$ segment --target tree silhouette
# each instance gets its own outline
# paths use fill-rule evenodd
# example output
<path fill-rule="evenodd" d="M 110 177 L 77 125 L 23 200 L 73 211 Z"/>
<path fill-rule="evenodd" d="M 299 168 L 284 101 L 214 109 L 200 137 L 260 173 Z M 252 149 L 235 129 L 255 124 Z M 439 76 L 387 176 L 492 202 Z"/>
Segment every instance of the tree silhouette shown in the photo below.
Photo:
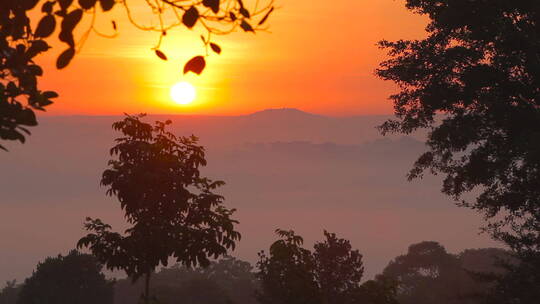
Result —
<path fill-rule="evenodd" d="M 377 73 L 382 79 L 394 81 L 401 90 L 390 98 L 394 101 L 397 120 L 388 121 L 381 126 L 383 133 L 392 132 L 410 133 L 419 128 L 430 129 L 427 143 L 429 150 L 418 158 L 408 178 L 420 178 L 425 170 L 445 175 L 442 191 L 457 200 L 459 205 L 469 207 L 482 213 L 489 221 L 485 228 L 497 239 L 502 240 L 525 257 L 535 254 L 540 256 L 540 156 L 540 143 L 537 138 L 540 133 L 540 55 L 540 2 L 532 0 L 516 1 L 488 1 L 408 0 L 406 5 L 410 10 L 429 17 L 428 37 L 420 40 L 381 41 L 380 46 L 388 50 L 391 58 L 381 63 Z"/>
<path fill-rule="evenodd" d="M 540 299 L 540 290 L 537 283 L 540 282 L 540 259 L 538 255 L 524 256 L 522 254 L 521 259 L 517 264 L 506 264 L 504 268 L 508 271 L 501 275 L 495 276 L 496 285 L 492 288 L 491 292 L 487 295 L 486 304 L 505 304 L 509 303 L 530 304 L 538 303 L 538 299 Z"/>
<path fill-rule="evenodd" d="M 397 284 L 397 298 L 400 304 L 427 304 L 431 303 L 452 304 L 480 304 L 494 286 L 493 280 L 486 280 L 496 275 L 500 275 L 506 272 L 501 263 L 506 260 L 510 259 L 510 253 L 506 250 L 491 248 L 466 250 L 458 255 L 449 254 L 444 247 L 438 243 L 425 241 L 420 243 L 414 244 L 409 247 L 407 254 L 398 256 L 387 265 L 379 279 L 394 280 Z"/>
<path fill-rule="evenodd" d="M 115 37 L 118 31 L 118 24 L 112 19 L 110 29 L 97 29 L 96 16 L 101 13 L 120 9 L 124 10 L 130 22 L 139 30 L 156 32 L 158 39 L 152 50 L 161 60 L 167 60 L 167 55 L 160 50 L 161 42 L 172 29 L 179 27 L 193 28 L 197 26 L 204 28 L 206 35 L 201 37 L 207 53 L 194 57 L 185 64 L 183 73 L 192 72 L 200 74 L 206 66 L 205 58 L 210 50 L 217 54 L 221 54 L 222 48 L 212 39 L 218 35 L 225 35 L 238 30 L 254 33 L 266 29 L 266 22 L 274 9 L 273 0 L 269 0 L 263 5 L 256 4 L 252 9 L 248 8 L 242 0 L 157 0 L 140 2 L 147 6 L 149 15 L 155 19 L 148 25 L 140 23 L 132 13 L 133 1 L 103 0 L 4 0 L 0 1 L 0 139 L 25 141 L 25 135 L 31 134 L 26 127 L 38 125 L 34 110 L 44 110 L 58 94 L 52 91 L 41 91 L 38 87 L 38 78 L 44 74 L 42 68 L 34 63 L 34 57 L 49 50 L 51 37 L 59 29 L 58 39 L 66 45 L 66 49 L 59 55 L 56 64 L 58 69 L 65 68 L 84 44 L 91 33 L 106 37 Z M 39 18 L 36 28 L 32 28 L 30 21 Z M 83 30 L 80 37 L 75 37 L 74 32 L 78 29 Z M 87 28 L 80 29 L 81 24 L 87 24 Z"/>
<path fill-rule="evenodd" d="M 144 275 L 145 279 L 144 301 L 150 301 L 149 288 L 150 276 L 159 264 L 167 266 L 169 258 L 173 257 L 177 263 L 188 267 L 200 265 L 204 267 L 210 265 L 210 258 L 217 258 L 226 254 L 228 249 L 234 249 L 236 241 L 240 239 L 240 235 L 234 228 L 235 221 L 231 217 L 235 210 L 223 206 L 224 197 L 212 192 L 225 183 L 221 181 L 213 181 L 200 175 L 200 168 L 206 165 L 204 147 L 197 145 L 197 137 L 177 137 L 165 129 L 171 122 L 156 122 L 154 126 L 140 120 L 144 115 L 128 116 L 123 120 L 113 124 L 113 128 L 122 132 L 123 136 L 117 139 L 116 144 L 110 152 L 115 158 L 109 162 L 109 169 L 104 171 L 101 184 L 108 187 L 107 194 L 118 198 L 126 219 L 131 226 L 122 234 L 111 231 L 111 227 L 98 219 L 87 219 L 85 227 L 90 233 L 78 242 L 78 247 L 89 247 L 91 251 L 108 269 L 122 269 L 135 281 Z"/>
<path fill-rule="evenodd" d="M 263 304 L 295 304 L 320 303 L 320 293 L 315 274 L 316 264 L 310 251 L 301 247 L 303 243 L 303 238 L 297 235 L 292 231 L 278 230 L 275 232 L 282 238 L 273 243 L 270 247 L 268 256 L 263 252 L 259 253 L 259 260 L 257 264 L 259 271 L 258 275 L 261 281 L 261 291 L 258 295 L 259 301 Z"/>
<path fill-rule="evenodd" d="M 249 263 L 230 257 L 226 257 L 218 261 L 214 261 L 207 267 L 187 268 L 178 264 L 168 268 L 163 268 L 153 276 L 150 288 L 154 294 L 159 294 L 159 300 L 163 303 L 174 303 L 179 302 L 187 304 L 205 303 L 212 304 L 226 304 L 230 303 L 243 304 L 258 304 L 254 296 L 257 285 L 257 281 Z M 131 304 L 137 302 L 137 296 L 143 289 L 142 281 L 132 285 L 129 279 L 118 280 L 115 286 L 115 304 Z"/>
<path fill-rule="evenodd" d="M 321 292 L 323 303 L 347 303 L 348 299 L 354 296 L 350 293 L 359 287 L 363 275 L 364 269 L 361 255 L 358 250 L 353 250 L 349 241 L 344 239 L 338 239 L 335 234 L 324 231 L 325 241 L 314 244 L 314 250 L 313 255 L 316 265 L 316 276 Z"/>
<path fill-rule="evenodd" d="M 268 256 L 263 252 L 259 253 L 260 258 L 258 264 L 259 271 L 258 275 L 261 281 L 261 290 L 257 296 L 262 304 L 293 304 L 297 303 L 324 304 L 340 304 L 355 303 L 378 304 L 397 304 L 395 297 L 395 284 L 387 280 L 371 280 L 361 284 L 364 269 L 361 255 L 358 250 L 353 250 L 348 240 L 337 238 L 335 234 L 324 231 L 325 241 L 314 244 L 314 252 L 301 247 L 303 239 L 292 231 L 279 230 L 275 232 L 282 238 L 272 244 Z"/>
<path fill-rule="evenodd" d="M 459 278 L 457 274 L 461 271 L 458 259 L 454 256 L 446 252 L 445 248 L 435 242 L 424 242 L 411 245 L 406 255 L 399 256 L 389 263 L 382 273 L 384 277 L 396 280 L 398 284 L 398 301 L 403 304 L 439 303 L 460 303 L 462 299 L 455 297 L 458 282 L 455 278 Z"/>
<path fill-rule="evenodd" d="M 113 304 L 113 281 L 107 280 L 101 271 L 101 266 L 92 255 L 82 254 L 76 251 L 72 251 L 66 256 L 60 256 L 53 258 L 49 257 L 44 261 L 39 263 L 32 276 L 26 279 L 18 295 L 17 304 L 61 304 L 65 303 L 76 304 L 93 304 L 98 303 L 109 304 Z"/>
<path fill-rule="evenodd" d="M 19 294 L 22 287 L 22 285 L 17 285 L 16 280 L 11 280 L 13 281 L 8 281 L 6 282 L 6 286 L 1 290 L 0 291 L 0 304 L 16 304 L 17 299 Z"/>

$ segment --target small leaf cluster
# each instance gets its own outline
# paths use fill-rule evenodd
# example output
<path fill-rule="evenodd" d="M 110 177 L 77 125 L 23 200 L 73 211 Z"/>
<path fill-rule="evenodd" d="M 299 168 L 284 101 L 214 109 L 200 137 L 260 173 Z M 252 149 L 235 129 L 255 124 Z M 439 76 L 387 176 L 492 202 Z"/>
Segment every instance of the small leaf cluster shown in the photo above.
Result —
<path fill-rule="evenodd" d="M 67 45 L 67 49 L 62 52 L 57 59 L 56 66 L 59 70 L 68 66 L 76 53 L 76 43 L 74 35 L 74 31 L 79 24 L 83 20 L 84 14 L 93 15 L 90 27 L 81 39 L 81 44 L 84 42 L 90 31 L 94 30 L 94 22 L 96 13 L 99 5 L 104 13 L 112 9 L 117 2 L 114 0 L 79 0 L 78 2 L 74 0 L 45 0 L 41 7 L 42 16 L 35 31 L 36 36 L 44 38 L 51 36 L 54 32 L 58 30 L 58 39 Z M 116 28 L 116 22 L 113 21 L 113 27 Z M 57 24 L 60 27 L 57 29 Z"/>
<path fill-rule="evenodd" d="M 101 182 L 107 189 L 107 194 L 117 198 L 128 222 L 131 226 L 122 234 L 111 231 L 111 227 L 98 219 L 88 219 L 85 227 L 90 233 L 79 241 L 78 247 L 88 247 L 95 256 L 110 269 L 122 269 L 136 281 L 140 276 L 152 273 L 158 265 L 166 266 L 171 256 L 178 263 L 188 267 L 200 265 L 207 266 L 212 258 L 217 258 L 226 254 L 228 250 L 233 249 L 241 236 L 235 229 L 236 220 L 232 219 L 235 209 L 228 209 L 223 205 L 224 197 L 213 192 L 225 183 L 211 180 L 201 175 L 200 168 L 206 164 L 204 147 L 198 145 L 198 139 L 194 136 L 179 138 L 165 129 L 171 122 L 156 122 L 154 126 L 141 121 L 142 115 L 138 116 L 127 116 L 124 120 L 114 123 L 113 127 L 124 135 L 117 139 L 115 145 L 110 152 L 115 158 L 109 161 L 109 168 L 104 171 Z"/>
<path fill-rule="evenodd" d="M 267 5 L 249 10 L 241 0 L 160 0 L 143 2 L 150 7 L 150 15 L 156 18 L 159 25 L 144 25 L 138 22 L 131 13 L 133 1 L 105 0 L 1 0 L 0 8 L 0 139 L 25 141 L 25 135 L 30 134 L 26 127 L 37 125 L 34 110 L 44 110 L 58 94 L 51 91 L 42 92 L 37 87 L 37 77 L 42 76 L 43 70 L 32 60 L 39 54 L 47 51 L 50 47 L 48 41 L 55 36 L 67 47 L 57 56 L 56 67 L 62 69 L 68 66 L 91 33 L 110 38 L 117 36 L 118 26 L 115 20 L 111 20 L 112 30 L 108 34 L 97 26 L 95 22 L 98 14 L 111 11 L 118 7 L 125 10 L 129 21 L 140 30 L 157 32 L 159 37 L 158 43 L 153 49 L 158 57 L 165 61 L 169 58 L 159 49 L 163 39 L 169 31 L 177 27 L 185 27 L 192 29 L 199 24 L 207 33 L 203 41 L 207 51 L 205 55 L 194 56 L 183 68 L 183 74 L 190 72 L 200 74 L 206 67 L 206 57 L 209 49 L 219 55 L 222 51 L 221 47 L 211 40 L 213 36 L 229 34 L 239 27 L 246 32 L 254 32 L 258 30 L 265 30 L 264 25 L 274 8 L 272 0 L 268 0 Z M 29 10 L 36 10 L 37 27 L 32 28 Z M 79 37 L 75 37 L 75 32 L 82 24 L 87 25 Z M 167 23 L 171 15 L 176 16 L 177 20 Z M 0 149 L 5 149 L 1 144 Z"/>
<path fill-rule="evenodd" d="M 161 0 L 167 5 L 159 6 L 160 11 L 172 10 L 179 18 L 178 22 L 190 29 L 199 24 L 206 29 L 207 37 L 201 36 L 203 42 L 206 47 L 208 56 L 208 48 L 217 54 L 221 54 L 222 48 L 216 43 L 212 41 L 213 35 L 223 35 L 233 32 L 238 27 L 245 32 L 250 32 L 254 33 L 258 30 L 264 30 L 264 25 L 273 11 L 274 11 L 273 0 L 269 1 L 267 5 L 261 8 L 255 7 L 254 11 L 248 10 L 242 0 L 213 0 L 191 1 L 173 1 Z M 184 74 L 191 72 L 197 74 L 201 74 L 206 65 L 205 56 L 200 55 L 194 57 L 185 64 L 183 70 Z M 169 26 L 162 23 L 157 30 L 161 32 L 160 40 L 155 48 L 155 52 L 158 57 L 163 60 L 169 59 L 159 48 L 161 41 L 166 35 L 168 30 L 175 26 Z M 263 16 L 257 21 L 253 19 L 257 16 Z M 256 22 L 255 26 L 252 22 Z"/>

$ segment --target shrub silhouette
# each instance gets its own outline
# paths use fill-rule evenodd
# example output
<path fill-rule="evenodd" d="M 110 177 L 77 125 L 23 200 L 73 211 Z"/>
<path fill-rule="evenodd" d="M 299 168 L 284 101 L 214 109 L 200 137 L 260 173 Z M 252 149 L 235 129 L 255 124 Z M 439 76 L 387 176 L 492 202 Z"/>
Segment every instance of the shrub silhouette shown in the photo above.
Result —
<path fill-rule="evenodd" d="M 50 257 L 39 263 L 31 277 L 27 278 L 22 286 L 16 304 L 93 304 L 98 303 L 109 304 L 113 304 L 113 286 L 114 282 L 107 280 L 101 271 L 102 267 L 94 257 L 87 254 L 83 254 L 74 250 L 65 256 L 59 255 L 56 257 Z"/>

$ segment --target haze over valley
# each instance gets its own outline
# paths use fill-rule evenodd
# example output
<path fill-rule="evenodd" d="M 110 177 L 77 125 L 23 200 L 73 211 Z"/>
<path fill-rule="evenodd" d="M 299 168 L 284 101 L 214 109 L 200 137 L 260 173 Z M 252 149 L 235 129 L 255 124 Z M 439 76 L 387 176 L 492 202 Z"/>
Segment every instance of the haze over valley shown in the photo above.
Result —
<path fill-rule="evenodd" d="M 208 176 L 226 181 L 223 191 L 227 206 L 236 208 L 242 240 L 233 255 L 254 263 L 258 252 L 273 242 L 275 228 L 293 229 L 305 237 L 308 247 L 321 236 L 323 228 L 351 241 L 363 254 L 368 278 L 379 272 L 393 257 L 405 252 L 410 244 L 426 240 L 433 240 L 445 245 L 451 253 L 467 248 L 492 247 L 497 245 L 485 235 L 478 235 L 480 217 L 471 210 L 455 207 L 452 201 L 440 193 L 440 180 L 428 175 L 421 181 L 406 182 L 406 174 L 416 158 L 425 148 L 419 137 L 381 136 L 375 127 L 390 116 L 329 117 L 311 114 L 294 109 L 273 109 L 242 116 L 148 116 L 147 121 L 171 119 L 173 133 L 185 135 L 196 134 L 207 149 L 208 165 L 205 171 Z M 101 218 L 115 229 L 123 228 L 122 214 L 116 201 L 105 196 L 105 189 L 98 185 L 109 158 L 108 152 L 118 134 L 111 130 L 111 122 L 119 120 L 120 116 L 55 116 L 42 118 L 39 127 L 31 130 L 33 134 L 24 145 L 8 145 L 9 151 L 0 158 L 0 170 L 7 173 L 0 176 L 3 192 L 0 210 L 3 220 L 0 224 L 0 237 L 3 241 L 2 247 L 11 249 L 0 251 L 0 282 L 15 278 L 20 281 L 30 275 L 36 264 L 45 256 L 53 256 L 71 249 L 84 232 L 82 228 L 86 216 Z"/>

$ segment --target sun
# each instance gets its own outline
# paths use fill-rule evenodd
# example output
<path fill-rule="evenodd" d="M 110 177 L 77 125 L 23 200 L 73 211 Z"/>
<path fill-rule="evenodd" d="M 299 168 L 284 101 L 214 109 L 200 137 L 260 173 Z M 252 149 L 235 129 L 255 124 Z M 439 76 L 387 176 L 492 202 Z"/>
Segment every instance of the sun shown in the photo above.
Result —
<path fill-rule="evenodd" d="M 172 100 L 178 104 L 185 105 L 189 104 L 195 99 L 196 95 L 196 91 L 194 87 L 190 83 L 186 82 L 178 82 L 171 87 L 170 92 L 170 93 Z"/>

